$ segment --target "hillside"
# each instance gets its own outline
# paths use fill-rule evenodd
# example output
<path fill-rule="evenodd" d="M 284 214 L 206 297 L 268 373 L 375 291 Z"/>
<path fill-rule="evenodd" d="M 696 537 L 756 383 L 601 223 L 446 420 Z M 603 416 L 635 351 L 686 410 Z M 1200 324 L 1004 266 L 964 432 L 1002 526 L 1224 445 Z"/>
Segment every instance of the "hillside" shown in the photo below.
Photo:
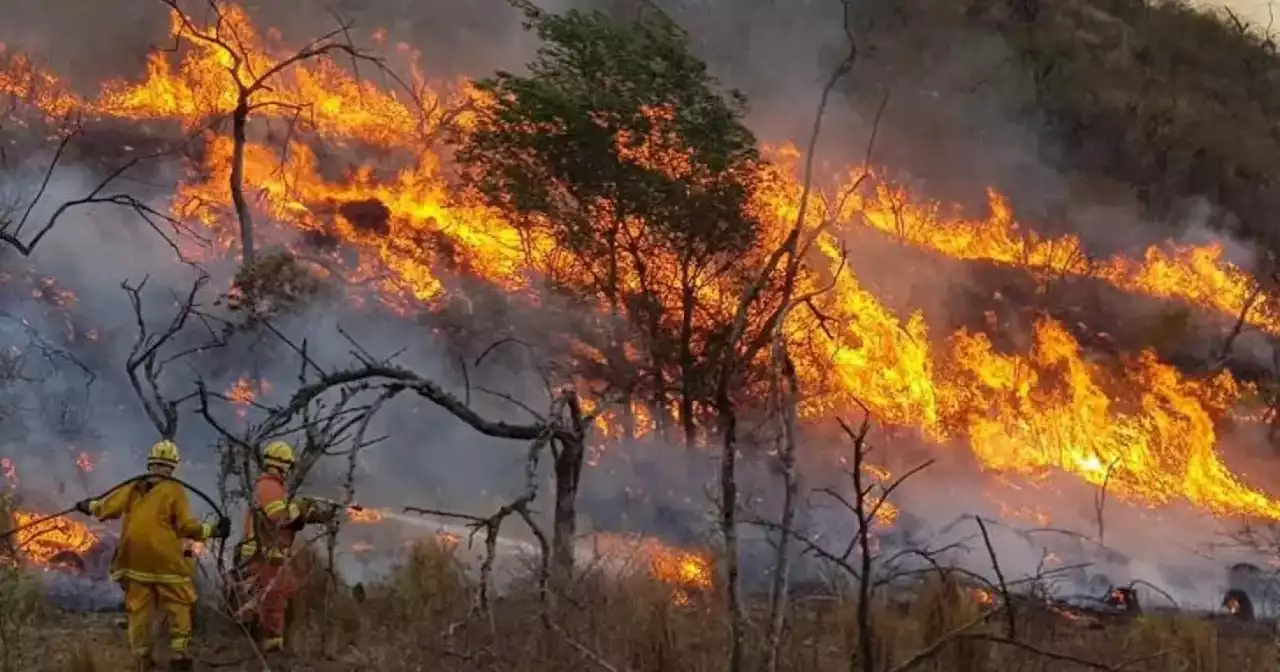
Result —
<path fill-rule="evenodd" d="M 1089 207 L 1133 206 L 1140 218 L 1157 221 L 1168 232 L 1189 218 L 1262 245 L 1271 255 L 1280 249 L 1280 235 L 1271 219 L 1280 201 L 1280 132 L 1274 122 L 1280 107 L 1280 54 L 1263 29 L 1222 10 L 1210 12 L 1183 2 L 1104 0 L 957 2 L 906 0 L 881 11 L 870 8 L 856 20 L 864 40 L 864 71 L 845 89 L 866 118 L 886 89 L 892 93 L 884 124 L 889 136 L 882 150 L 947 195 L 961 195 L 985 177 L 1049 220 L 1087 217 Z M 1207 215 L 1194 210 L 1199 201 L 1215 206 Z M 965 165 L 963 177 L 952 174 Z"/>
<path fill-rule="evenodd" d="M 806 142 L 822 84 L 846 47 L 833 2 L 757 2 L 732 15 L 719 2 L 606 2 L 609 15 L 524 8 L 528 31 L 501 67 L 430 82 L 420 69 L 424 52 L 368 26 L 342 26 L 313 43 L 280 28 L 255 6 L 215 0 L 169 8 L 170 49 L 120 49 L 128 75 L 65 74 L 20 50 L 2 50 L 4 185 L 32 192 L 0 211 L 8 261 L 0 290 L 0 669 L 116 669 L 123 663 L 113 616 L 55 611 L 58 595 L 36 590 L 67 571 L 101 581 L 107 527 L 76 514 L 50 514 L 134 471 L 157 434 L 182 443 L 187 486 L 208 509 L 239 523 L 264 446 L 283 436 L 298 450 L 292 494 L 324 498 L 339 521 L 304 533 L 295 561 L 305 583 L 295 606 L 294 669 L 856 670 L 1261 669 L 1273 664 L 1277 587 L 1261 571 L 1280 525 L 1272 443 L 1278 430 L 1280 303 L 1258 257 L 1280 256 L 1280 55 L 1251 29 L 1171 2 L 851 0 L 848 26 L 857 50 L 847 77 L 835 82 L 825 132 L 809 157 Z M 230 669 L 257 667 L 223 594 L 204 594 L 197 648 L 202 665 Z M 36 248 L 23 225 L 106 179 Z M 627 569 L 577 553 L 580 545 L 624 545 L 640 560 Z M 468 524 L 445 532 L 389 525 L 414 511 Z M 493 561 L 520 548 L 519 577 L 493 581 Z M 191 550 L 202 560 L 227 549 L 212 543 Z"/>

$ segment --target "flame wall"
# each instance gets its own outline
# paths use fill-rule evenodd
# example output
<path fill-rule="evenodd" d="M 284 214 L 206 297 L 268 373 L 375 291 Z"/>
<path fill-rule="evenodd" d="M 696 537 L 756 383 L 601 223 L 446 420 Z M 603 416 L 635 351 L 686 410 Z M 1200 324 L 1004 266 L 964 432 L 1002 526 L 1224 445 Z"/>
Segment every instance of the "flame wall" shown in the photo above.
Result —
<path fill-rule="evenodd" d="M 936 329 L 939 314 L 960 320 L 972 311 L 926 286 L 907 287 L 891 273 L 907 263 L 931 264 L 912 250 L 902 250 L 876 260 L 857 258 L 858 277 L 841 285 L 845 339 L 832 355 L 844 392 L 867 397 L 884 421 L 915 429 L 917 454 L 940 454 L 956 460 L 946 479 L 976 471 L 973 462 L 962 465 L 965 443 L 986 467 L 1041 477 L 1045 471 L 1068 471 L 1097 486 L 1107 477 L 1102 456 L 1132 455 L 1155 476 L 1117 481 L 1117 492 L 1160 505 L 1186 497 L 1215 513 L 1242 511 L 1275 517 L 1275 504 L 1217 463 L 1213 403 L 1220 395 L 1213 381 L 1190 380 L 1148 356 L 1134 356 L 1120 374 L 1088 360 L 1069 333 L 1049 322 L 1020 324 L 1027 333 L 1012 351 L 994 346 L 980 335 Z M 58 458 L 72 440 L 43 417 L 34 423 L 30 443 L 60 449 L 22 454 L 22 473 L 53 480 L 60 476 L 67 491 L 88 491 L 134 470 L 137 457 L 152 438 L 117 373 L 133 329 L 118 283 L 151 272 L 156 288 L 183 285 L 186 269 L 172 263 L 172 251 L 116 211 L 96 208 L 66 221 L 33 258 L 39 272 L 73 289 L 74 310 L 45 296 L 13 307 L 34 323 L 85 339 L 92 330 L 103 345 L 86 348 L 109 373 L 96 382 L 93 419 L 74 440 L 110 457 L 88 484 Z M 409 230 L 444 224 L 459 232 L 461 245 L 485 260 L 499 287 L 516 287 L 519 273 L 485 236 L 467 234 L 468 226 L 491 235 L 481 212 L 414 209 L 438 190 L 441 163 L 429 157 L 391 177 L 375 169 L 349 171 L 344 188 L 335 188 L 322 159 L 299 144 L 282 173 L 265 157 L 251 157 L 251 182 L 271 196 L 264 208 L 276 218 L 314 224 L 316 201 L 376 194 Z M 363 468 L 362 492 L 377 485 L 389 504 L 408 494 L 478 508 L 515 487 L 520 456 L 508 446 L 476 437 L 437 411 L 401 402 L 380 424 L 385 427 L 432 426 L 432 444 L 420 445 L 406 437 L 380 449 Z M 920 142 L 904 141 L 935 117 L 913 108 L 884 122 L 888 143 L 876 157 L 897 166 L 925 169 L 931 194 L 961 189 L 984 207 L 988 183 L 1025 200 L 1070 192 L 1064 179 L 1038 162 L 1025 146 L 1027 129 L 1005 128 L 993 152 L 952 126 Z M 154 88 L 136 87 L 138 63 L 121 70 L 130 80 L 114 83 L 100 100 L 89 93 L 76 102 L 150 129 L 201 104 L 225 105 L 225 100 L 202 98 L 199 87 L 164 89 L 174 72 L 154 59 L 147 64 Z M 320 135 L 359 137 L 386 146 L 399 137 L 397 109 L 366 91 L 364 112 L 369 122 L 342 129 L 334 122 L 354 96 L 325 98 L 342 82 L 339 72 L 320 70 L 296 92 L 300 99 L 328 101 L 319 112 Z M 391 318 L 358 324 L 357 337 L 374 352 L 392 352 L 408 341 L 419 344 L 404 362 L 430 376 L 458 381 L 447 339 L 422 343 L 420 327 Z M 814 93 L 803 77 L 784 83 L 732 58 L 718 65 L 731 80 L 764 82 L 756 114 L 763 126 L 783 129 L 809 120 L 791 106 L 785 118 L 772 103 Z M 311 342 L 313 357 L 343 362 L 348 348 L 332 327 L 360 314 L 340 300 L 281 324 L 289 333 L 319 335 Z M 369 239 L 367 232 L 347 231 L 385 264 L 409 269 L 396 289 L 416 300 L 438 299 L 455 279 L 442 280 L 412 265 L 414 249 Z M 871 130 L 865 104 L 855 104 L 853 113 L 833 112 L 834 142 L 824 155 L 824 176 L 860 159 Z M 230 387 L 242 377 L 284 382 L 297 374 L 283 363 L 245 371 L 242 350 L 209 362 L 211 386 Z M 91 161 L 59 174 L 37 216 L 48 216 L 50 204 L 85 191 L 97 176 Z M 186 174 L 186 165 L 173 164 L 157 183 L 182 179 L 184 196 L 219 195 L 223 174 Z M 207 478 L 209 433 L 189 419 L 182 428 L 193 471 Z M 536 378 L 499 370 L 472 373 L 516 388 L 521 398 L 537 398 Z M 825 59 L 790 42 L 763 40 L 771 50 L 799 52 L 796 72 L 820 71 Z M 496 318 L 521 331 L 548 332 L 557 327 L 533 311 Z M 999 128 L 1007 121 L 975 104 L 941 113 Z M 1122 214 L 1086 228 L 1085 242 L 1137 222 Z M 624 470 L 620 482 L 596 473 L 587 482 L 604 490 L 625 488 L 637 469 Z M 713 52 L 725 29 L 707 18 L 708 49 Z M 960 73 L 945 69 L 922 88 L 947 81 L 958 87 Z M 286 36 L 311 29 L 291 16 L 282 24 Z M 205 148 L 211 157 L 226 154 L 226 142 L 213 139 Z M 287 351 L 256 352 L 259 361 L 284 361 Z M 804 34 L 809 26 L 802 11 L 787 29 Z M 505 412 L 500 402 L 477 401 L 486 414 Z M 752 474 L 757 490 L 771 493 L 770 478 Z M 1072 509 L 1084 495 L 1067 492 L 1061 508 Z M 160 204 L 172 193 L 161 185 L 148 194 Z M 695 483 L 670 494 L 684 506 Z M 926 320 L 908 312 L 926 304 L 936 305 Z M 342 148 L 339 162 L 363 158 L 356 149 Z M 161 293 L 149 307 L 161 312 L 169 300 Z M 621 448 L 651 453 L 658 449 L 650 443 Z M 821 452 L 820 462 L 841 451 L 838 444 Z M 39 181 L 38 163 L 33 163 L 26 183 Z M 299 192 L 291 201 L 284 191 L 289 179 Z M 972 477 L 975 491 L 988 487 L 984 478 Z M 396 37 L 385 37 L 387 49 L 397 52 Z M 947 506 L 925 498 L 924 510 Z M 914 101 L 939 91 L 914 91 Z M 990 55 L 975 47 L 975 63 Z M 994 411 L 991 416 L 973 415 L 974 408 Z M 1049 395 L 1032 394 L 1042 381 Z M 440 489 L 424 495 L 424 481 Z M 141 30 L 153 36 L 165 28 Z"/>

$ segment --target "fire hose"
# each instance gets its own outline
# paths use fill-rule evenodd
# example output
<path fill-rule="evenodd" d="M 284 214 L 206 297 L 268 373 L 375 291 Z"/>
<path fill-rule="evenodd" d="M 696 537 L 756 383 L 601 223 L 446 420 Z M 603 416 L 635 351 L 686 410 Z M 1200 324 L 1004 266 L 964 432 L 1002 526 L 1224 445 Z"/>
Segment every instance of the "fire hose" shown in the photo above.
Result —
<path fill-rule="evenodd" d="M 142 480 L 149 479 L 173 481 L 196 495 L 206 502 L 220 518 L 226 518 L 225 514 L 218 505 L 211 497 L 194 486 L 174 476 L 148 473 L 134 476 L 119 483 L 101 494 L 89 499 L 98 500 L 104 499 L 120 489 Z M 25 530 L 33 528 L 50 521 L 77 511 L 77 506 L 73 506 L 59 512 L 47 515 L 14 528 L 0 533 L 0 538 L 7 538 Z"/>

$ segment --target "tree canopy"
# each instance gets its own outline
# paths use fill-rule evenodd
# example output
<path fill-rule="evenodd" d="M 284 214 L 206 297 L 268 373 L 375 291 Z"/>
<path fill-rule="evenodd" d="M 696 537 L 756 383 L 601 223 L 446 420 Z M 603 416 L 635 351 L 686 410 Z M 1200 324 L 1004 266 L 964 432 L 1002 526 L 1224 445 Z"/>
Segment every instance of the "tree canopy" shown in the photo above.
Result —
<path fill-rule="evenodd" d="M 711 286 L 729 276 L 758 241 L 760 229 L 750 201 L 762 165 L 753 133 L 742 123 L 747 101 L 738 91 L 720 92 L 705 63 L 692 54 L 685 34 L 665 21 L 616 22 L 601 13 L 572 11 L 557 16 L 530 10 L 527 24 L 544 42 L 525 75 L 501 72 L 476 84 L 483 96 L 474 125 L 458 138 L 457 156 L 467 186 L 520 227 L 527 237 L 534 267 L 557 285 L 594 296 L 639 338 L 644 363 L 623 367 L 621 341 L 628 340 L 619 325 L 613 325 L 608 368 L 641 370 L 643 381 L 620 381 L 626 393 L 643 394 L 662 413 L 670 381 L 680 380 L 681 414 L 688 437 L 693 431 L 692 415 L 699 388 L 697 371 L 717 328 Z"/>

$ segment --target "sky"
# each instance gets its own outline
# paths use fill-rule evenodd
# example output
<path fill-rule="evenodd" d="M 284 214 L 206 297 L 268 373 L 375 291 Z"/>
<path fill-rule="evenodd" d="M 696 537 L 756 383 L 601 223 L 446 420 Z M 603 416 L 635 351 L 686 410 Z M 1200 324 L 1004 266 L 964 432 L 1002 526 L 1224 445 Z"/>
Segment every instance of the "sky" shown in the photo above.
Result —
<path fill-rule="evenodd" d="M 1272 0 L 1197 0 L 1197 3 L 1207 6 L 1215 6 L 1229 8 L 1243 18 L 1260 26 L 1266 26 L 1270 21 L 1270 10 L 1276 3 Z"/>

